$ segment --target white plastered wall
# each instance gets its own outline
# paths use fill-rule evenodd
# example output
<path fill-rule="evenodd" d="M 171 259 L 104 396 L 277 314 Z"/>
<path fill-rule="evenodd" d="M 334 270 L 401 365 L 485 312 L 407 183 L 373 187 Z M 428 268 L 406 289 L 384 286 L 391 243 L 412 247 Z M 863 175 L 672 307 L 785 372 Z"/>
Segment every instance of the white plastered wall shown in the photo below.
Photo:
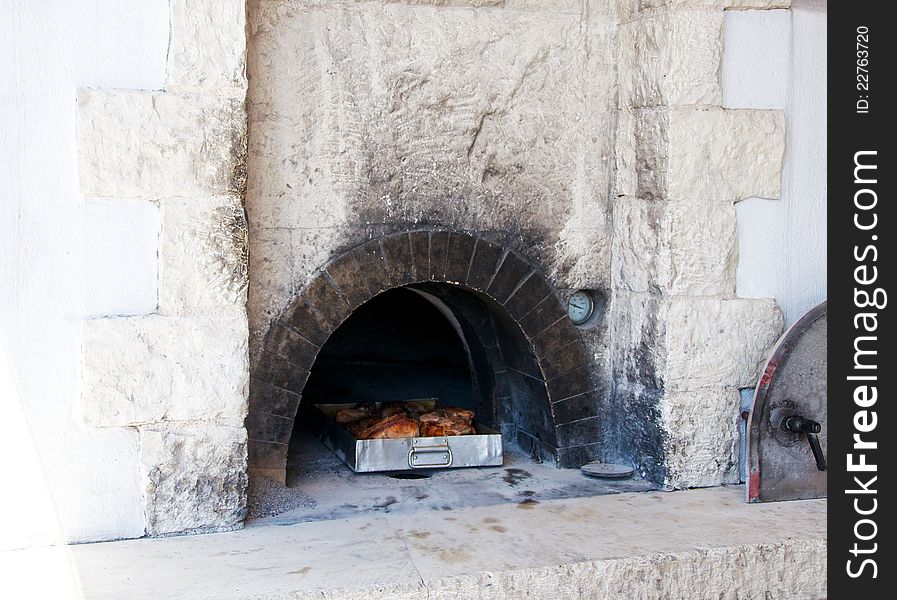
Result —
<path fill-rule="evenodd" d="M 802 314 L 826 298 L 826 65 L 823 59 L 826 46 L 826 0 L 795 0 L 790 10 L 750 11 L 726 11 L 724 31 L 724 54 L 722 76 L 724 106 L 731 108 L 776 108 L 785 110 L 787 125 L 786 151 L 783 168 L 781 200 L 751 198 L 737 204 L 739 259 L 737 274 L 737 294 L 741 297 L 774 297 L 784 312 L 787 326 L 794 323 Z"/>
<path fill-rule="evenodd" d="M 83 0 L 60 2 L 0 1 L 0 293 L 0 404 L 5 417 L 0 425 L 0 453 L 4 482 L 0 547 L 19 547 L 59 540 L 88 540 L 140 536 L 144 530 L 144 510 L 139 480 L 137 432 L 127 428 L 94 429 L 84 424 L 79 411 L 82 322 L 86 316 L 143 314 L 156 309 L 158 219 L 155 206 L 142 202 L 84 201 L 79 190 L 76 150 L 77 90 L 84 87 L 159 89 L 164 85 L 169 29 L 168 0 Z"/>

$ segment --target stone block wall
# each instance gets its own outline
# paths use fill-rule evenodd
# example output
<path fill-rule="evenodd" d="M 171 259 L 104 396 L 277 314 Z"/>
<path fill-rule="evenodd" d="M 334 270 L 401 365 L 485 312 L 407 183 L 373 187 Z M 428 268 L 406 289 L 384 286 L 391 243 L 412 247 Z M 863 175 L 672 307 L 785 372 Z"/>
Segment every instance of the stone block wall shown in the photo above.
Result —
<path fill-rule="evenodd" d="M 739 388 L 752 385 L 764 353 L 781 330 L 782 318 L 773 301 L 735 298 L 736 230 L 734 203 L 748 196 L 777 197 L 785 124 L 780 112 L 721 108 L 720 77 L 722 10 L 785 7 L 786 0 L 249 0 L 172 0 L 167 86 L 163 91 L 83 90 L 79 96 L 80 181 L 85 196 L 155 204 L 161 216 L 158 305 L 152 314 L 102 317 L 85 322 L 83 416 L 92 426 L 137 428 L 148 534 L 235 527 L 243 521 L 248 464 L 246 419 L 250 364 L 258 363 L 264 335 L 300 292 L 315 284 L 329 262 L 362 241 L 406 231 L 442 229 L 475 234 L 486 243 L 507 248 L 538 268 L 562 297 L 576 288 L 602 289 L 609 297 L 607 322 L 579 333 L 592 377 L 602 384 L 587 413 L 601 415 L 600 459 L 630 461 L 657 486 L 677 488 L 735 481 Z"/>
<path fill-rule="evenodd" d="M 667 488 L 715 485 L 737 481 L 737 461 L 739 388 L 754 386 L 760 361 L 782 330 L 782 315 L 773 300 L 735 298 L 735 270 L 738 259 L 734 203 L 751 195 L 777 199 L 786 128 L 781 111 L 721 109 L 720 73 L 723 8 L 770 8 L 783 6 L 783 2 L 703 0 L 634 0 L 624 3 L 619 33 L 619 77 L 613 255 L 613 302 L 611 306 L 611 357 L 618 413 L 623 414 L 619 429 L 622 439 L 640 440 L 622 453 L 649 478 Z"/>
<path fill-rule="evenodd" d="M 147 533 L 155 535 L 194 530 L 225 529 L 241 525 L 245 512 L 247 445 L 244 424 L 248 391 L 247 321 L 245 308 L 248 277 L 247 227 L 243 205 L 246 142 L 245 9 L 242 0 L 172 0 L 167 83 L 164 91 L 84 89 L 79 94 L 79 153 L 81 190 L 87 198 L 105 197 L 123 203 L 155 203 L 162 219 L 158 245 L 158 303 L 154 314 L 101 317 L 84 322 L 82 415 L 95 427 L 130 427 L 138 430 Z"/>

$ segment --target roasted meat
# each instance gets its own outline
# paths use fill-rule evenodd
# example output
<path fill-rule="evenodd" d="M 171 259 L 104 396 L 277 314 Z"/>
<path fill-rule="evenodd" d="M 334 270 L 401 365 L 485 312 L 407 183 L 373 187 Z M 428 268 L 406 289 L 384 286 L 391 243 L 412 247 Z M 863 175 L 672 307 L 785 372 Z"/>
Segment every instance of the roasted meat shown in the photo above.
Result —
<path fill-rule="evenodd" d="M 445 421 L 452 421 L 472 423 L 475 413 L 470 410 L 454 407 L 445 407 L 420 415 L 419 420 L 423 423 Z"/>
<path fill-rule="evenodd" d="M 443 422 L 438 423 L 426 423 L 421 425 L 420 429 L 422 437 L 432 437 L 451 436 L 475 434 L 476 430 L 472 424 L 466 424 L 462 422 Z"/>
<path fill-rule="evenodd" d="M 422 436 L 428 437 L 476 434 L 473 424 L 474 412 L 463 408 L 449 407 L 429 411 L 424 404 L 413 401 L 384 402 L 378 409 L 376 404 L 366 403 L 339 410 L 334 418 L 358 439 L 388 439 Z"/>
<path fill-rule="evenodd" d="M 403 414 L 394 414 L 389 416 L 376 419 L 356 435 L 360 439 L 387 439 L 417 437 L 419 434 L 419 426 L 417 422 L 409 418 Z"/>
<path fill-rule="evenodd" d="M 461 435 L 472 434 L 476 433 L 473 423 L 474 411 L 452 407 L 446 407 L 421 415 L 419 419 L 421 426 L 421 435 L 428 437 Z"/>

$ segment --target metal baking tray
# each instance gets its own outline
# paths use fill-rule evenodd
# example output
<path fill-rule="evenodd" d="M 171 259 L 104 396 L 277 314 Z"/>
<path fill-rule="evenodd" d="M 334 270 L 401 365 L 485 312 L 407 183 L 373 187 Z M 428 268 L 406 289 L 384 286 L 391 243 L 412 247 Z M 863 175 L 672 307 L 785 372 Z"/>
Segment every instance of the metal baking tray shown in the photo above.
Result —
<path fill-rule="evenodd" d="M 311 413 L 310 426 L 322 443 L 330 449 L 355 472 L 371 472 L 494 466 L 501 466 L 503 461 L 502 437 L 499 433 L 478 423 L 474 423 L 477 434 L 454 436 L 387 439 L 357 439 L 347 430 L 335 421 L 335 414 L 349 404 L 315 404 Z M 437 399 L 415 399 L 431 409 L 436 409 Z"/>

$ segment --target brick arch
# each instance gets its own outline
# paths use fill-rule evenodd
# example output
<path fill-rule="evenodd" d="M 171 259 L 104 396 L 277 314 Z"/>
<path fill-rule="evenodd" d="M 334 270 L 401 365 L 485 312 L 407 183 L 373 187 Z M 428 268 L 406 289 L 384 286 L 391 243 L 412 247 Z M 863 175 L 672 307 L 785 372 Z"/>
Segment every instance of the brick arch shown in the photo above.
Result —
<path fill-rule="evenodd" d="M 561 467 L 578 466 L 591 458 L 599 437 L 597 412 L 598 392 L 590 374 L 589 358 L 579 332 L 567 318 L 562 296 L 539 271 L 518 253 L 469 233 L 440 230 L 417 230 L 391 234 L 363 243 L 334 258 L 306 284 L 267 332 L 256 368 L 252 371 L 249 410 L 246 422 L 249 439 L 249 469 L 284 481 L 288 446 L 305 383 L 318 353 L 332 333 L 360 306 L 386 290 L 418 284 L 448 284 L 481 297 L 508 322 L 513 323 L 531 351 L 534 365 L 530 378 L 537 382 L 531 395 L 539 397 L 549 418 L 552 438 L 546 442 Z"/>

